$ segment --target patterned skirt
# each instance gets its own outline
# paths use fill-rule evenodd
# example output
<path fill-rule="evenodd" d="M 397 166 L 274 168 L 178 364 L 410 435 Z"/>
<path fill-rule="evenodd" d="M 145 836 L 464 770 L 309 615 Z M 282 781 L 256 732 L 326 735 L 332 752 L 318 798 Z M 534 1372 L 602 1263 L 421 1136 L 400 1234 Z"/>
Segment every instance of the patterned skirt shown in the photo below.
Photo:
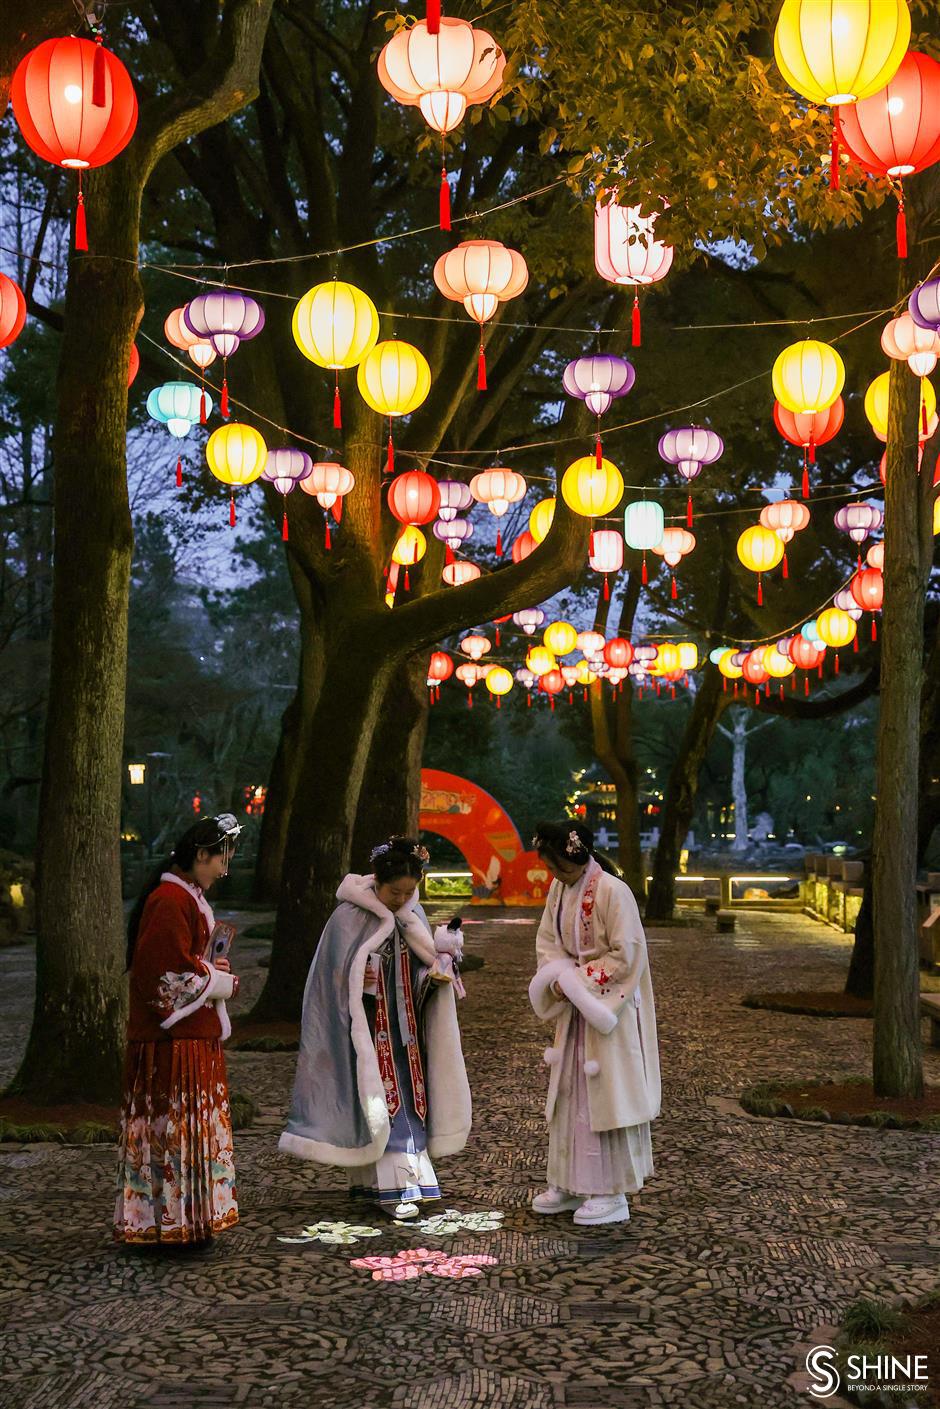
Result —
<path fill-rule="evenodd" d="M 114 1223 L 115 1238 L 126 1243 L 187 1244 L 204 1240 L 238 1222 L 231 1121 L 224 1057 L 218 1038 L 128 1043 Z"/>

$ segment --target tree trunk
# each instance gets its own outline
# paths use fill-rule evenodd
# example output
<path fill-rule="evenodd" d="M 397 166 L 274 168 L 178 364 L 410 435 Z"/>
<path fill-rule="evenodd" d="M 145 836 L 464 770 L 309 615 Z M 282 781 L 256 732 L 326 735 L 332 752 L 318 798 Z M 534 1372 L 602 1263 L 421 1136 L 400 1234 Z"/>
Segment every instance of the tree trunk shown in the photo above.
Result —
<path fill-rule="evenodd" d="M 119 848 L 129 580 L 133 541 L 126 478 L 126 366 L 142 307 L 142 292 L 135 268 L 140 190 L 132 169 L 121 163 L 104 169 L 92 182 L 97 251 L 113 258 L 75 258 L 69 278 L 59 373 L 54 458 L 55 568 L 48 704 L 37 854 L 37 984 L 33 1025 L 27 1050 L 12 1089 L 38 1102 L 112 1101 L 119 1093 L 123 1043 L 124 982 Z"/>
<path fill-rule="evenodd" d="M 722 677 L 716 666 L 710 663 L 705 668 L 668 782 L 663 808 L 660 839 L 655 855 L 645 914 L 647 922 L 672 918 L 675 904 L 675 876 L 683 843 L 692 821 L 700 772 L 719 717 L 728 700 L 722 689 Z"/>
<path fill-rule="evenodd" d="M 733 748 L 732 775 L 732 794 L 735 816 L 735 835 L 732 850 L 736 852 L 746 851 L 749 845 L 748 832 L 748 806 L 746 782 L 746 760 L 748 731 L 746 714 L 739 710 L 735 716 L 732 738 Z"/>
<path fill-rule="evenodd" d="M 616 790 L 617 806 L 618 860 L 627 883 L 640 899 L 645 891 L 645 880 L 640 841 L 638 782 L 638 767 L 633 748 L 632 725 L 632 683 L 628 681 L 611 697 L 602 678 L 591 685 L 589 694 L 594 752 L 598 761 L 611 777 Z"/>
<path fill-rule="evenodd" d="M 920 713 L 924 647 L 924 607 L 926 576 L 921 560 L 921 498 L 916 455 L 920 425 L 920 384 L 903 362 L 891 363 L 885 497 L 885 549 L 881 687 L 877 753 L 873 894 L 875 952 L 873 1074 L 875 1093 L 882 1096 L 919 1097 L 923 1090 L 919 1011 L 919 945 L 916 911 L 916 890 Z M 914 278 L 924 275 L 930 265 L 925 246 L 918 242 L 918 205 L 909 198 L 908 213 L 913 257 L 899 275 L 899 297 L 903 297 Z"/>
<path fill-rule="evenodd" d="M 368 870 L 368 854 L 374 846 L 392 834 L 417 835 L 420 808 L 421 766 L 428 721 L 427 661 L 423 652 L 406 662 L 395 672 L 382 704 L 369 758 L 366 776 L 357 811 L 353 841 L 353 864 L 355 869 Z"/>

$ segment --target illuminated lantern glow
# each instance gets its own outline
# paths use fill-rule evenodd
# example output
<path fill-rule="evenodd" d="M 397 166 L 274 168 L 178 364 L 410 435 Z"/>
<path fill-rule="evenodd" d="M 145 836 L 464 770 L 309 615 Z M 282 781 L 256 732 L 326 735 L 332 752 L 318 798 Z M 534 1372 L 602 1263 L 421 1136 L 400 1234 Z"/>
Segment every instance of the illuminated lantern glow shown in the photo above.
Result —
<path fill-rule="evenodd" d="M 807 672 L 822 667 L 826 648 L 824 644 L 817 644 L 808 639 L 801 633 L 792 639 L 789 646 L 789 656 L 797 668 Z M 808 676 L 805 687 L 808 694 Z"/>
<path fill-rule="evenodd" d="M 727 679 L 736 680 L 741 678 L 743 671 L 734 661 L 736 653 L 732 648 L 724 648 L 717 662 L 718 668 L 722 675 Z"/>
<path fill-rule="evenodd" d="M 546 646 L 533 646 L 526 655 L 526 666 L 537 678 L 557 668 L 557 662 L 552 652 Z"/>
<path fill-rule="evenodd" d="M 634 658 L 635 653 L 631 642 L 625 638 L 617 637 L 606 642 L 603 648 L 603 658 L 607 665 L 616 670 L 627 670 Z"/>
<path fill-rule="evenodd" d="M 111 161 L 128 145 L 136 127 L 139 110 L 130 74 L 118 58 L 100 43 L 77 37 L 47 39 L 23 57 L 13 76 L 10 92 L 14 115 L 24 141 L 38 156 L 54 165 L 78 171 L 78 201 L 75 224 L 75 249 L 88 250 L 81 172 L 86 169 L 99 167 Z"/>
<path fill-rule="evenodd" d="M 315 498 L 324 510 L 333 512 L 333 517 L 338 523 L 341 518 L 343 498 L 355 487 L 355 478 L 347 468 L 335 462 L 314 462 L 310 475 L 300 481 L 300 487 L 303 492 Z"/>
<path fill-rule="evenodd" d="M 761 655 L 762 664 L 769 677 L 776 679 L 783 679 L 793 674 L 796 668 L 794 663 L 787 657 L 781 654 L 778 650 L 776 644 L 772 644 L 763 648 Z"/>
<path fill-rule="evenodd" d="M 609 574 L 619 572 L 624 563 L 624 541 L 622 536 L 617 530 L 596 530 L 592 535 L 592 544 L 589 559 L 589 564 L 592 570 L 604 574 L 604 599 L 610 600 Z"/>
<path fill-rule="evenodd" d="M 555 657 L 565 656 L 573 652 L 577 647 L 577 631 L 572 625 L 564 621 L 557 621 L 550 624 L 543 634 L 544 644 Z"/>
<path fill-rule="evenodd" d="M 840 395 L 845 382 L 845 369 L 841 356 L 830 345 L 811 339 L 806 339 L 786 347 L 776 358 L 772 371 L 772 383 L 775 396 L 782 406 L 793 413 L 816 414 L 829 408 Z"/>
<path fill-rule="evenodd" d="M 908 301 L 908 310 L 915 323 L 922 327 L 936 331 L 940 330 L 940 279 L 932 278 L 921 283 L 911 294 Z"/>
<path fill-rule="evenodd" d="M 555 696 L 565 688 L 565 680 L 560 670 L 554 669 L 539 677 L 539 689 L 549 695 L 552 711 L 555 707 Z"/>
<path fill-rule="evenodd" d="M 181 322 L 199 339 L 209 341 L 215 352 L 223 358 L 223 376 L 220 401 L 220 412 L 225 418 L 228 414 L 227 359 L 235 352 L 242 342 L 254 338 L 262 331 L 265 321 L 263 309 L 252 297 L 239 291 L 224 288 L 198 295 L 184 307 Z"/>
<path fill-rule="evenodd" d="M 888 430 L 889 386 L 890 372 L 883 372 L 871 382 L 865 394 L 864 405 L 865 414 L 878 438 L 886 442 Z M 927 439 L 936 428 L 936 416 L 937 404 L 936 395 L 931 382 L 924 376 L 921 380 L 921 411 L 920 436 Z"/>
<path fill-rule="evenodd" d="M 428 669 L 427 683 L 431 694 L 431 703 L 440 699 L 440 685 L 454 674 L 454 664 L 452 659 L 446 652 L 436 651 L 431 654 Z"/>
<path fill-rule="evenodd" d="M 600 418 L 609 408 L 613 400 L 629 393 L 635 383 L 635 370 L 629 362 L 615 355 L 598 353 L 577 358 L 566 365 L 563 375 L 563 387 L 567 394 L 583 401 L 591 413 L 597 417 L 597 428 L 595 442 L 595 458 L 599 466 L 602 458 L 600 427 Z"/>
<path fill-rule="evenodd" d="M 171 435 L 178 439 L 185 438 L 195 423 L 199 421 L 204 398 L 211 412 L 211 403 L 200 388 L 189 382 L 169 382 L 152 389 L 147 400 L 147 412 L 151 418 L 166 426 Z M 178 455 L 176 467 L 176 486 L 182 487 L 182 455 Z"/>
<path fill-rule="evenodd" d="M 394 99 L 406 106 L 418 106 L 428 125 L 443 138 L 462 121 L 468 105 L 486 102 L 501 88 L 506 61 L 502 50 L 490 34 L 460 19 L 441 17 L 439 26 L 433 27 L 424 21 L 399 29 L 379 54 L 377 68 L 378 80 Z M 442 161 L 439 203 L 439 222 L 442 229 L 451 229 L 449 186 L 445 167 Z"/>
<path fill-rule="evenodd" d="M 423 404 L 430 390 L 431 376 L 429 364 L 423 354 L 411 344 L 397 340 L 379 342 L 363 358 L 359 364 L 357 374 L 357 385 L 362 398 L 371 409 L 389 418 L 389 432 L 386 470 L 388 474 L 394 473 L 394 449 L 392 435 L 392 418 L 407 415 Z"/>
<path fill-rule="evenodd" d="M 783 561 L 783 577 L 787 578 L 789 574 L 786 546 L 793 538 L 796 532 L 803 531 L 810 521 L 810 511 L 798 501 L 788 499 L 766 505 L 760 512 L 760 524 L 776 533 L 784 547 Z"/>
<path fill-rule="evenodd" d="M 867 537 L 879 531 L 883 525 L 884 519 L 883 512 L 874 505 L 863 500 L 841 506 L 834 515 L 835 526 L 841 531 L 847 533 L 853 542 L 859 545 L 858 566 L 861 567 L 861 545 Z"/>
<path fill-rule="evenodd" d="M 470 508 L 473 502 L 473 496 L 468 485 L 461 482 L 450 480 L 440 480 L 438 484 L 441 500 L 439 512 L 439 518 L 445 522 L 453 520 Z"/>
<path fill-rule="evenodd" d="M 744 679 L 750 684 L 756 686 L 763 684 L 770 678 L 764 662 L 763 649 L 759 648 L 746 653 L 741 668 Z"/>
<path fill-rule="evenodd" d="M 849 589 L 854 600 L 862 610 L 874 613 L 881 609 L 883 602 L 884 584 L 883 573 L 878 569 L 869 566 L 858 570 L 851 581 Z"/>
<path fill-rule="evenodd" d="M 897 249 L 900 258 L 908 256 L 902 178 L 925 169 L 940 158 L 940 65 L 923 53 L 907 51 L 893 76 L 875 93 L 843 109 L 837 120 L 840 138 L 850 154 L 868 173 L 898 179 Z"/>
<path fill-rule="evenodd" d="M 545 612 L 540 608 L 529 608 L 513 613 L 512 620 L 527 636 L 532 636 L 545 619 Z"/>
<path fill-rule="evenodd" d="M 561 481 L 561 494 L 566 504 L 578 515 L 590 518 L 600 517 L 610 512 L 620 504 L 624 490 L 624 481 L 619 469 L 604 457 L 598 467 L 595 456 L 586 456 L 575 460 L 566 470 Z"/>
<path fill-rule="evenodd" d="M 410 591 L 410 579 L 409 568 L 417 564 L 425 555 L 428 541 L 419 528 L 411 524 L 406 524 L 395 543 L 392 552 L 392 563 L 405 568 L 404 591 Z"/>
<path fill-rule="evenodd" d="M 674 255 L 673 247 L 655 239 L 654 229 L 657 216 L 655 212 L 647 216 L 642 215 L 640 206 L 622 207 L 612 200 L 603 205 L 598 201 L 595 206 L 594 243 L 595 267 L 600 277 L 610 282 L 635 288 L 657 282 L 664 278 L 671 268 Z M 641 325 L 638 296 L 635 292 L 632 316 L 632 346 L 641 345 Z"/>
<path fill-rule="evenodd" d="M 474 240 L 462 242 L 439 257 L 434 266 L 433 275 L 436 286 L 446 299 L 462 303 L 467 313 L 480 326 L 477 390 L 487 390 L 483 325 L 492 318 L 500 304 L 520 295 L 528 284 L 528 268 L 522 255 L 495 240 Z"/>
<path fill-rule="evenodd" d="M 0 349 L 8 347 L 18 338 L 25 324 L 27 308 L 25 298 L 18 284 L 6 275 L 0 272 Z"/>
<path fill-rule="evenodd" d="M 536 504 L 530 514 L 529 521 L 529 532 L 536 545 L 540 544 L 549 532 L 554 518 L 556 502 L 554 498 L 547 498 Z M 515 544 L 513 554 L 515 561 Z"/>
<path fill-rule="evenodd" d="M 862 609 L 856 601 L 849 587 L 836 591 L 833 600 L 833 606 L 845 612 L 856 622 L 862 617 Z"/>
<path fill-rule="evenodd" d="M 838 433 L 844 421 L 844 401 L 839 395 L 829 407 L 817 412 L 794 412 L 775 400 L 773 415 L 776 428 L 785 440 L 803 449 L 802 495 L 804 499 L 809 497 L 809 483 L 807 462 L 814 464 L 816 460 L 816 447 L 826 443 Z"/>
<path fill-rule="evenodd" d="M 131 347 L 129 356 L 127 385 L 130 389 L 138 374 L 140 369 L 140 355 L 135 343 Z M 0 299 L 2 299 L 2 288 L 0 288 Z M 0 322 L 2 322 L 2 312 L 0 312 Z"/>
<path fill-rule="evenodd" d="M 887 323 L 881 337 L 881 346 L 886 355 L 895 360 L 906 361 L 913 374 L 921 378 L 929 376 L 935 367 L 940 353 L 940 332 L 922 327 L 914 321 L 908 311 Z"/>
<path fill-rule="evenodd" d="M 684 479 L 691 482 L 699 475 L 703 466 L 718 461 L 724 450 L 724 441 L 714 432 L 708 428 L 688 427 L 667 431 L 660 439 L 657 451 L 663 460 L 677 467 Z M 691 490 L 687 498 L 687 527 L 693 527 L 693 515 Z"/>
<path fill-rule="evenodd" d="M 216 360 L 217 354 L 209 341 L 197 340 L 186 349 L 187 355 L 195 365 L 204 370 Z"/>
<path fill-rule="evenodd" d="M 460 647 L 461 651 L 475 661 L 479 660 L 492 649 L 492 644 L 487 637 L 477 634 L 469 634 L 460 640 Z"/>
<path fill-rule="evenodd" d="M 455 677 L 465 685 L 468 693 L 467 698 L 468 707 L 472 708 L 472 700 L 471 693 L 472 689 L 485 674 L 485 670 L 477 665 L 469 663 L 464 663 L 457 666 L 455 672 Z"/>
<path fill-rule="evenodd" d="M 678 666 L 684 672 L 696 669 L 699 661 L 697 644 L 690 642 L 679 642 L 678 647 Z"/>
<path fill-rule="evenodd" d="M 200 340 L 199 334 L 193 332 L 184 321 L 184 307 L 180 307 L 171 311 L 167 316 L 164 323 L 164 333 L 169 343 L 182 351 L 187 351 L 189 347 Z"/>
<path fill-rule="evenodd" d="M 591 630 L 578 633 L 577 640 L 577 646 L 586 658 L 595 657 L 602 653 L 606 638 L 599 632 Z"/>
<path fill-rule="evenodd" d="M 762 574 L 776 567 L 781 561 L 784 555 L 784 545 L 776 533 L 762 524 L 757 524 L 745 529 L 737 540 L 737 554 L 739 559 L 748 570 L 756 573 L 758 578 L 757 601 L 758 605 L 763 605 Z"/>
<path fill-rule="evenodd" d="M 440 493 L 436 482 L 432 476 L 422 471 L 408 471 L 397 476 L 388 484 L 388 506 L 395 518 L 405 525 L 424 525 L 436 517 L 440 506 Z"/>
<path fill-rule="evenodd" d="M 645 586 L 648 580 L 646 551 L 655 550 L 662 541 L 665 530 L 664 512 L 661 505 L 655 502 L 642 500 L 632 502 L 626 505 L 624 513 L 624 536 L 626 545 L 635 551 L 639 551 L 643 554 L 642 563 L 642 581 Z"/>
<path fill-rule="evenodd" d="M 866 561 L 869 566 L 876 568 L 880 571 L 884 571 L 884 544 L 882 540 L 871 545 L 867 551 L 866 556 Z"/>
<path fill-rule="evenodd" d="M 206 457 L 211 473 L 224 484 L 230 486 L 230 524 L 233 528 L 236 522 L 234 488 L 245 486 L 259 478 L 263 471 L 267 455 L 267 446 L 261 434 L 251 426 L 236 422 L 219 427 L 209 438 L 206 445 Z"/>
<path fill-rule="evenodd" d="M 650 668 L 652 673 L 668 677 L 680 670 L 680 652 L 677 644 L 670 642 L 659 643 L 657 659 L 654 666 Z"/>
<path fill-rule="evenodd" d="M 309 477 L 313 469 L 313 459 L 307 452 L 294 448 L 282 448 L 268 451 L 261 478 L 272 484 L 283 500 L 282 523 L 282 541 L 288 541 L 289 535 L 287 513 L 286 496 L 293 491 L 297 484 Z"/>
<path fill-rule="evenodd" d="M 465 561 L 458 561 L 444 566 L 442 573 L 442 580 L 449 586 L 458 587 L 466 585 L 482 575 L 482 571 L 477 564 Z"/>
<path fill-rule="evenodd" d="M 292 332 L 296 344 L 303 355 L 320 367 L 334 371 L 333 427 L 342 428 L 341 402 L 338 377 L 338 371 L 356 366 L 378 341 L 379 321 L 377 309 L 367 294 L 354 285 L 335 278 L 312 287 L 297 301 L 292 316 Z"/>
<path fill-rule="evenodd" d="M 836 651 L 849 643 L 855 638 L 857 631 L 856 623 L 848 613 L 833 606 L 822 612 L 817 620 L 817 628 L 821 640 Z M 835 668 L 838 672 L 838 655 L 835 659 Z"/>
<path fill-rule="evenodd" d="M 530 555 L 538 545 L 537 541 L 527 529 L 515 539 L 512 549 L 512 559 L 514 563 L 519 563 Z"/>
<path fill-rule="evenodd" d="M 692 552 L 696 545 L 695 535 L 683 528 L 669 527 L 664 530 L 661 543 L 653 548 L 654 553 L 663 558 L 672 571 L 671 578 L 671 596 L 674 601 L 678 594 L 675 574 L 674 570 L 683 557 Z"/>
<path fill-rule="evenodd" d="M 447 563 L 452 562 L 454 553 L 473 535 L 474 527 L 470 520 L 458 518 L 448 522 L 435 522 L 432 528 L 435 537 L 446 545 L 448 550 Z"/>
<path fill-rule="evenodd" d="M 497 707 L 501 705 L 501 697 L 506 695 L 512 690 L 514 683 L 512 674 L 502 666 L 494 666 L 487 671 L 484 680 L 486 687 L 490 693 L 496 697 Z"/>
<path fill-rule="evenodd" d="M 478 502 L 486 504 L 493 515 L 498 518 L 505 515 L 511 504 L 520 502 L 524 498 L 527 491 L 527 483 L 523 476 L 515 472 L 494 467 L 472 477 L 469 488 L 473 498 Z M 497 528 L 496 553 L 501 556 L 503 550 L 501 528 Z"/>

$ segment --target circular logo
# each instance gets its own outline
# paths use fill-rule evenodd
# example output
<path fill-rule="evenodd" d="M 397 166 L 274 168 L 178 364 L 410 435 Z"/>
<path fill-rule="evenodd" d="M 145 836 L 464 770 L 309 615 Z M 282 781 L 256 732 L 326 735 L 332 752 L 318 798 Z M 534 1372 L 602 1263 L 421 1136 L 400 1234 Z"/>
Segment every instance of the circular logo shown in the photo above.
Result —
<path fill-rule="evenodd" d="M 840 1379 L 836 1363 L 836 1353 L 833 1347 L 826 1345 L 812 1347 L 806 1357 L 806 1369 L 814 1382 L 809 1389 L 810 1394 L 817 1399 L 828 1398 L 839 1389 Z"/>

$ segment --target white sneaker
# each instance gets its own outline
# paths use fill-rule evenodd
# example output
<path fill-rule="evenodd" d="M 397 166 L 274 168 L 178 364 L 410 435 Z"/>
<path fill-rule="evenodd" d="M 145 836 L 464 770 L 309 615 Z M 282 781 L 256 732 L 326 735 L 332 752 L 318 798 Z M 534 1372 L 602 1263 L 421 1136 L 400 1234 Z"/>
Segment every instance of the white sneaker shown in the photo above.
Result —
<path fill-rule="evenodd" d="M 404 1220 L 416 1218 L 420 1211 L 418 1205 L 413 1202 L 401 1202 L 396 1207 L 394 1211 L 395 1218 Z"/>
<path fill-rule="evenodd" d="M 547 1190 L 535 1196 L 531 1203 L 532 1210 L 538 1214 L 549 1215 L 557 1214 L 579 1208 L 583 1201 L 581 1197 L 569 1194 L 550 1185 Z"/>
<path fill-rule="evenodd" d="M 601 1225 L 629 1221 L 630 1215 L 627 1200 L 624 1195 L 592 1197 L 578 1207 L 573 1216 L 573 1223 L 580 1225 Z"/>

